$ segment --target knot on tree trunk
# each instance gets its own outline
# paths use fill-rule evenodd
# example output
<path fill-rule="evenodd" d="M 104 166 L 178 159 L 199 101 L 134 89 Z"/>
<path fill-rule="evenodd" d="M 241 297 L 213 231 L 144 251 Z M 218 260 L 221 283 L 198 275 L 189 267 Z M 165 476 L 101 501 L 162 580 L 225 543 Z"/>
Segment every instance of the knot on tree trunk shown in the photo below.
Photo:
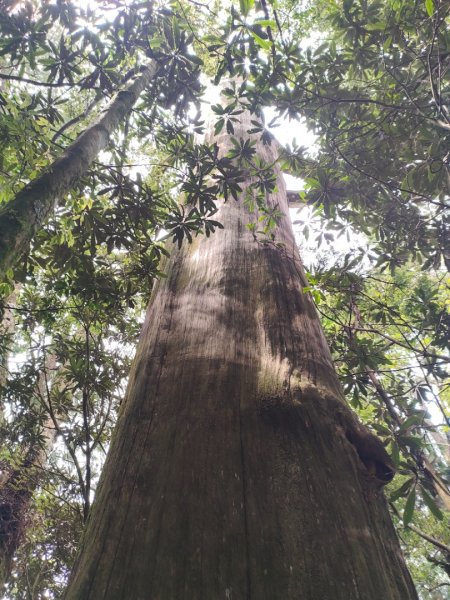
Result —
<path fill-rule="evenodd" d="M 301 392 L 301 403 L 307 399 L 316 403 L 320 407 L 325 421 L 332 419 L 330 425 L 342 433 L 347 441 L 353 446 L 360 461 L 369 475 L 369 480 L 379 486 L 384 486 L 393 479 L 396 469 L 381 440 L 364 425 L 360 421 L 355 413 L 346 405 L 344 400 L 330 394 L 322 393 L 315 388 L 309 387 Z"/>
<path fill-rule="evenodd" d="M 353 445 L 360 459 L 371 476 L 381 485 L 385 485 L 392 480 L 395 474 L 395 467 L 384 447 L 380 439 L 373 434 L 364 426 L 361 423 L 357 422 L 348 426 L 345 432 L 347 440 Z M 357 419 L 353 418 L 354 422 Z"/>
<path fill-rule="evenodd" d="M 359 421 L 358 417 L 345 405 L 342 402 L 337 411 L 339 425 L 342 427 L 346 438 L 354 448 L 360 460 L 363 464 L 373 482 L 383 487 L 392 480 L 395 474 L 395 466 L 385 448 L 381 440 Z"/>

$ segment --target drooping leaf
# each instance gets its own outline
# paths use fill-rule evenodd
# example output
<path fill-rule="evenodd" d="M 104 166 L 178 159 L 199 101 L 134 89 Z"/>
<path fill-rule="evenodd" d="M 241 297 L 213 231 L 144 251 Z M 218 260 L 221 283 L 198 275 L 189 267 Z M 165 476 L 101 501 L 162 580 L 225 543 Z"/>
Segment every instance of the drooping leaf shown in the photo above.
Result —
<path fill-rule="evenodd" d="M 243 16 L 247 16 L 254 5 L 254 0 L 239 0 L 241 13 Z"/>
<path fill-rule="evenodd" d="M 416 494 L 416 486 L 414 485 L 411 489 L 406 501 L 404 510 L 403 515 L 403 523 L 405 527 L 411 522 L 414 512 L 415 508 Z"/>
<path fill-rule="evenodd" d="M 438 520 L 442 520 L 444 517 L 443 513 L 429 493 L 425 490 L 423 486 L 421 486 L 421 494 L 424 501 L 426 505 L 430 511 Z"/>

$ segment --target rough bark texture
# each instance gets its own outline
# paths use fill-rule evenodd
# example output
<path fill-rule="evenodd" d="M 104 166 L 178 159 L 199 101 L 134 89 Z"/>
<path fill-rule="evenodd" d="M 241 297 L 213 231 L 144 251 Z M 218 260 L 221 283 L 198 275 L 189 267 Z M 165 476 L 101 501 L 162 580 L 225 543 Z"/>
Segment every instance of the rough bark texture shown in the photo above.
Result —
<path fill-rule="evenodd" d="M 23 460 L 16 469 L 11 470 L 7 479 L 0 487 L 0 590 L 10 578 L 14 555 L 23 541 L 25 535 L 31 524 L 30 512 L 34 493 L 39 485 L 42 468 L 46 464 L 48 452 L 36 444 L 28 449 Z M 54 430 L 50 431 L 47 442 L 49 446 L 53 444 L 55 440 Z M 46 422 L 44 428 L 50 425 Z"/>
<path fill-rule="evenodd" d="M 16 306 L 17 298 L 17 294 L 20 289 L 20 284 L 16 283 L 13 290 L 8 297 L 5 298 L 5 307 L 1 315 L 0 330 L 0 395 L 7 381 L 8 375 L 8 368 L 9 348 L 11 344 L 11 339 L 15 330 L 15 324 L 14 309 Z M 4 410 L 2 399 L 0 398 L 0 426 L 3 425 L 4 419 L 3 409 Z"/>
<path fill-rule="evenodd" d="M 230 201 L 221 207 L 219 218 L 226 228 L 209 238 L 198 238 L 175 253 L 167 266 L 168 278 L 158 283 L 151 300 L 124 403 L 82 547 L 66 596 L 66 600 L 217 600 L 408 600 L 417 598 L 399 548 L 380 487 L 392 475 L 390 462 L 380 442 L 362 427 L 344 403 L 315 308 L 302 289 L 304 279 L 288 215 L 281 220 L 275 239 L 284 246 L 258 244 L 245 226 L 256 217 L 247 213 L 241 202 Z M 279 191 L 267 200 L 287 213 L 286 191 L 280 176 Z M 271 148 L 258 148 L 268 162 L 274 159 Z M 235 136 L 244 136 L 247 126 L 244 120 Z"/>
<path fill-rule="evenodd" d="M 53 211 L 56 205 L 73 187 L 77 181 L 86 171 L 101 150 L 107 146 L 110 136 L 130 111 L 150 80 L 156 75 L 157 64 L 153 62 L 142 70 L 126 88 L 118 93 L 114 100 L 97 121 L 87 129 L 67 148 L 62 157 L 56 160 L 46 171 L 23 188 L 0 212 L 0 281 L 4 278 L 5 274 L 28 248 L 33 236 Z"/>
<path fill-rule="evenodd" d="M 43 422 L 40 431 L 41 438 L 44 443 L 35 443 L 27 449 L 22 460 L 16 468 L 2 469 L 2 481 L 0 485 L 0 590 L 10 578 L 13 558 L 23 540 L 25 534 L 31 523 L 30 512 L 33 496 L 40 483 L 42 470 L 47 463 L 47 458 L 54 445 L 56 438 L 56 431 L 50 417 Z M 56 359 L 54 355 L 50 355 L 46 361 L 46 373 L 41 373 L 36 388 L 36 394 L 42 398 L 47 397 L 47 381 L 52 378 L 56 368 Z"/>

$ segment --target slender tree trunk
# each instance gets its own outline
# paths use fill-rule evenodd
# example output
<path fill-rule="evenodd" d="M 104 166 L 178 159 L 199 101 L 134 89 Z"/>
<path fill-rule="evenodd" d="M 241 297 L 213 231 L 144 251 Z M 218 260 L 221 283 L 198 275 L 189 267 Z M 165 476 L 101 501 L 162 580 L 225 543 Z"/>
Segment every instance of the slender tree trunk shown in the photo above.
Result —
<path fill-rule="evenodd" d="M 302 290 L 304 279 L 288 214 L 280 220 L 275 244 L 259 244 L 245 225 L 255 220 L 242 204 L 231 201 L 221 207 L 219 218 L 226 228 L 209 238 L 198 238 L 173 254 L 167 266 L 167 278 L 159 282 L 152 296 L 125 399 L 79 556 L 66 595 L 66 600 L 217 600 L 408 600 L 418 598 L 403 560 L 380 486 L 392 477 L 392 466 L 379 440 L 366 431 L 345 404 L 313 303 Z M 284 183 L 279 174 L 278 190 L 267 202 L 288 212 Z M 235 137 L 246 137 L 250 116 L 244 115 Z M 276 158 L 271 148 L 258 146 L 258 153 L 269 163 Z M 217 142 L 226 149 L 226 135 Z"/>
<path fill-rule="evenodd" d="M 10 469 L 7 477 L 0 486 L 0 590 L 9 579 L 11 572 L 13 558 L 22 541 L 30 523 L 29 513 L 34 493 L 39 484 L 42 469 L 47 463 L 48 454 L 52 449 L 56 439 L 56 432 L 52 420 L 49 416 L 40 427 L 40 435 L 45 444 L 35 442 L 27 450 L 19 465 Z M 48 378 L 53 378 L 56 367 L 55 355 L 48 355 L 45 366 L 45 371 L 40 374 L 35 393 L 44 399 L 47 395 Z"/>
<path fill-rule="evenodd" d="M 55 400 L 67 385 L 67 374 L 64 367 L 58 366 L 55 353 L 46 354 L 44 367 L 33 390 L 34 402 L 45 407 L 47 415 L 39 427 L 39 440 L 30 445 L 15 468 L 5 467 L 0 472 L 7 476 L 0 483 L 0 589 L 10 579 L 13 558 L 22 543 L 32 523 L 30 513 L 33 509 L 33 497 L 38 487 L 42 482 L 42 474 L 48 465 L 48 457 L 54 447 L 58 434 L 62 436 L 74 464 L 78 476 L 79 492 L 84 501 L 84 515 L 86 519 L 90 505 L 90 482 L 88 477 L 84 478 L 76 454 L 65 439 L 61 424 L 65 418 L 54 411 Z M 93 442 L 89 437 L 89 423 L 85 422 L 86 434 L 88 438 L 86 447 Z M 79 328 L 76 336 L 86 338 L 87 334 L 84 328 Z M 86 471 L 91 471 L 90 454 L 86 458 Z"/>
<path fill-rule="evenodd" d="M 5 298 L 5 302 L 3 306 L 2 318 L 0 324 L 0 449 L 5 443 L 4 437 L 6 422 L 5 417 L 4 390 L 8 380 L 9 370 L 8 362 L 16 325 L 14 310 L 17 304 L 17 296 L 21 288 L 21 284 L 15 283 L 13 291 Z M 0 462 L 0 487 L 8 476 L 8 467 L 7 462 L 3 458 Z"/>
<path fill-rule="evenodd" d="M 148 66 L 144 67 L 125 89 L 119 92 L 108 108 L 104 110 L 101 117 L 78 137 L 66 150 L 63 155 L 50 165 L 45 172 L 25 186 L 0 212 L 0 281 L 3 280 L 8 269 L 12 268 L 21 255 L 27 250 L 35 232 L 39 230 L 53 211 L 56 205 L 84 174 L 99 152 L 107 146 L 111 135 L 129 113 L 144 89 L 157 72 L 157 64 L 152 61 Z"/>
<path fill-rule="evenodd" d="M 8 378 L 8 367 L 9 349 L 11 345 L 11 339 L 15 330 L 15 323 L 14 308 L 16 307 L 17 299 L 17 294 L 20 288 L 20 284 L 15 284 L 14 289 L 5 300 L 4 308 L 0 324 L 0 396 Z M 2 425 L 4 420 L 3 411 L 4 407 L 0 398 L 0 425 Z"/>

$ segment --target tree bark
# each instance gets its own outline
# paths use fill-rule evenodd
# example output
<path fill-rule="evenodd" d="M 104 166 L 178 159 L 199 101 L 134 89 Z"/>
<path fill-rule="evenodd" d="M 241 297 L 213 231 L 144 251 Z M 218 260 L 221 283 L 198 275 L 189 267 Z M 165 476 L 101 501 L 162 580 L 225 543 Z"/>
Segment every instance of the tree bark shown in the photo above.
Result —
<path fill-rule="evenodd" d="M 5 298 L 5 306 L 1 315 L 0 330 L 0 395 L 1 395 L 8 378 L 8 367 L 9 349 L 11 345 L 11 339 L 15 330 L 15 322 L 14 309 L 16 306 L 17 298 L 17 294 L 20 289 L 20 284 L 15 283 L 14 288 L 8 297 Z M 0 397 L 0 426 L 2 426 L 4 421 L 4 409 L 2 400 Z"/>
<path fill-rule="evenodd" d="M 10 578 L 14 555 L 22 542 L 25 534 L 31 523 L 30 512 L 33 496 L 40 483 L 41 473 L 47 462 L 47 458 L 53 447 L 56 440 L 56 432 L 52 420 L 49 416 L 40 427 L 40 434 L 44 444 L 36 442 L 28 447 L 20 464 L 14 468 L 10 468 L 6 478 L 0 483 L 0 590 Z M 46 398 L 48 391 L 48 380 L 53 378 L 56 368 L 56 360 L 55 355 L 49 355 L 46 361 L 45 371 L 40 373 L 39 379 L 36 385 L 36 395 L 42 398 Z"/>
<path fill-rule="evenodd" d="M 158 282 L 151 299 L 128 388 L 81 549 L 65 596 L 66 600 L 219 600 L 408 600 L 418 598 L 403 560 L 380 486 L 392 477 L 392 465 L 380 441 L 365 429 L 346 406 L 313 303 L 301 287 L 306 286 L 288 214 L 284 182 L 278 172 L 278 192 L 268 197 L 268 204 L 284 211 L 273 243 L 258 243 L 246 226 L 258 217 L 247 212 L 242 202 L 230 201 L 220 207 L 219 218 L 226 228 L 208 238 L 198 238 L 173 254 L 167 265 L 167 278 Z M 234 136 L 246 138 L 250 116 L 244 114 Z M 258 145 L 258 154 L 270 163 L 277 158 L 271 148 Z M 224 134 L 217 140 L 224 152 L 229 142 Z"/>
<path fill-rule="evenodd" d="M 35 233 L 41 228 L 60 200 L 68 193 L 87 170 L 100 151 L 106 147 L 112 134 L 132 108 L 150 80 L 154 78 L 157 71 L 157 65 L 153 60 L 148 66 L 144 67 L 125 89 L 119 92 L 108 108 L 104 110 L 101 117 L 78 137 L 65 151 L 63 155 L 54 162 L 38 177 L 25 186 L 0 212 L 0 282 L 4 279 L 7 272 L 27 249 Z"/>

